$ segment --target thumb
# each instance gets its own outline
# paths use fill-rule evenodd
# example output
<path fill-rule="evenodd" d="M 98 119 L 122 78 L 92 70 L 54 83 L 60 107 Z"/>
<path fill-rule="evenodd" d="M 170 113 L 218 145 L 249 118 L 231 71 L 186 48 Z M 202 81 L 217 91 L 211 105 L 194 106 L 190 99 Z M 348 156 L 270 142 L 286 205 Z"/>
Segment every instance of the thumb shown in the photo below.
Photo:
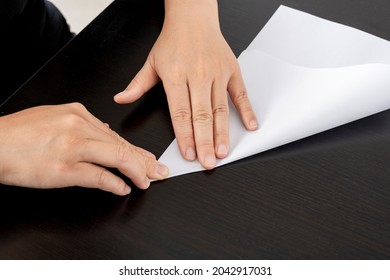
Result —
<path fill-rule="evenodd" d="M 130 83 L 125 90 L 115 95 L 114 98 L 115 102 L 121 104 L 130 103 L 136 101 L 160 81 L 159 77 L 154 69 L 148 59 L 145 64 L 133 79 Z"/>

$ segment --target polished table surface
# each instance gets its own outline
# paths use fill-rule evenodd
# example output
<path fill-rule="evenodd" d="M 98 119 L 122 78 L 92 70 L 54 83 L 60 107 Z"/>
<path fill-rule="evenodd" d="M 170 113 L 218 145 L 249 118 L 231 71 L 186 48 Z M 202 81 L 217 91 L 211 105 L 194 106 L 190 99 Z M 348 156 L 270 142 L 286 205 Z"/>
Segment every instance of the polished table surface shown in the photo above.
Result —
<path fill-rule="evenodd" d="M 390 110 L 372 116 L 210 171 L 185 175 L 154 183 L 148 191 L 137 190 L 127 197 L 120 197 L 101 191 L 75 187 L 56 190 L 38 190 L 16 187 L 0 186 L 0 258 L 5 259 L 390 259 Z M 113 102 L 113 95 L 124 88 L 141 67 L 161 29 L 164 13 L 163 0 L 116 0 L 18 91 L 0 110 L 2 115 L 36 105 L 65 103 L 76 101 L 83 103 L 87 109 L 131 142 L 143 147 L 160 156 L 174 138 L 163 88 L 159 84 L 142 99 L 131 105 L 118 105 Z M 221 25 L 224 35 L 237 56 L 244 50 L 281 4 L 360 29 L 390 41 L 390 2 L 386 0 L 291 0 L 287 1 L 251 0 L 220 0 L 219 4 Z"/>

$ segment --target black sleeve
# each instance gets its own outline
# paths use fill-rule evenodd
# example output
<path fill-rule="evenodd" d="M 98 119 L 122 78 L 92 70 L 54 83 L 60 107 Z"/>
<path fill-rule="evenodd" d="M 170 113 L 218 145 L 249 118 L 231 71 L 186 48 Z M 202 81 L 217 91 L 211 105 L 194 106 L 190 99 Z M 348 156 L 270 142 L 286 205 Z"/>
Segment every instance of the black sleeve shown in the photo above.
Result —
<path fill-rule="evenodd" d="M 1 0 L 0 29 L 2 33 L 2 42 L 0 46 L 0 57 L 2 72 L 7 74 L 0 76 L 2 86 L 0 90 L 0 104 L 18 88 L 46 62 L 53 55 L 70 40 L 73 36 L 65 19 L 61 13 L 51 2 L 44 0 Z"/>

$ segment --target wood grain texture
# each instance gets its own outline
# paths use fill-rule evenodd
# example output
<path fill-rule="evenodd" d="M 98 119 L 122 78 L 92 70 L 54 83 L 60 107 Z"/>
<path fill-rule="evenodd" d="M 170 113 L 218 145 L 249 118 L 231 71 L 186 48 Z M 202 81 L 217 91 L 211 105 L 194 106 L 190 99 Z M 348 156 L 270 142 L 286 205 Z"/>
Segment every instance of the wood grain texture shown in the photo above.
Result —
<path fill-rule="evenodd" d="M 148 191 L 134 191 L 131 196 L 123 198 L 96 190 L 81 189 L 76 187 L 58 190 L 34 190 L 0 185 L 0 259 L 390 259 L 390 110 L 381 113 L 222 167 L 210 172 L 201 172 L 177 177 L 153 184 Z M 27 107 L 44 104 L 55 104 L 76 101 L 83 103 L 89 110 L 128 140 L 149 150 L 159 156 L 174 138 L 163 88 L 159 84 L 139 102 L 126 106 L 114 104 L 112 96 L 124 88 L 142 65 L 160 31 L 163 19 L 163 0 L 117 0 L 59 53 L 0 109 L 1 114 L 8 114 Z M 281 3 L 328 19 L 355 27 L 390 40 L 390 3 L 384 0 L 316 0 L 275 1 L 259 0 L 224 0 L 219 3 L 221 25 L 224 35 L 237 56 L 243 51 L 272 15 Z"/>

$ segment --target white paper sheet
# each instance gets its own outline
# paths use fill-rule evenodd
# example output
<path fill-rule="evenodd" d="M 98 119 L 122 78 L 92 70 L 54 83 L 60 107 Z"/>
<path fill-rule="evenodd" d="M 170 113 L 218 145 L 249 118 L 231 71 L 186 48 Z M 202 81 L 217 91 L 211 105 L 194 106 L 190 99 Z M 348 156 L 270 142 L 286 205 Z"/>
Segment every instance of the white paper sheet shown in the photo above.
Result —
<path fill-rule="evenodd" d="M 227 158 L 218 161 L 217 167 L 312 135 L 390 108 L 390 42 L 353 28 L 332 22 L 283 6 L 281 6 L 246 50 L 238 58 L 252 105 L 260 123 L 260 128 L 254 132 L 246 132 L 235 109 L 230 103 L 230 132 L 231 150 Z M 182 159 L 175 139 L 159 159 L 170 168 L 170 177 L 203 170 L 198 161 L 190 162 Z"/>

